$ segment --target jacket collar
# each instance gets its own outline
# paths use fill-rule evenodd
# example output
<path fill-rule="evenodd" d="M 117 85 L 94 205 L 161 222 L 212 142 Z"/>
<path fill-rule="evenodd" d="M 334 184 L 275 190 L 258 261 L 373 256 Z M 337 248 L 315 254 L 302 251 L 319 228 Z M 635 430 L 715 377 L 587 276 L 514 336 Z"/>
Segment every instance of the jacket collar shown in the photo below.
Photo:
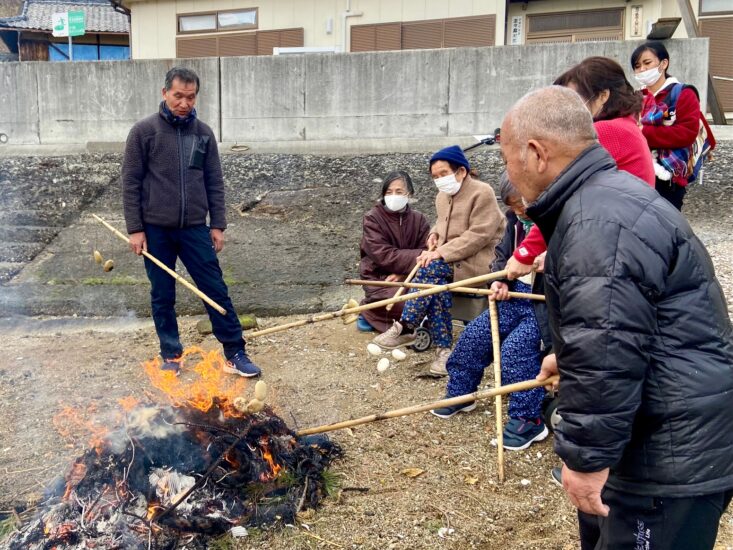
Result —
<path fill-rule="evenodd" d="M 197 118 L 197 114 L 195 108 L 185 117 L 179 117 L 173 114 L 168 108 L 165 101 L 161 101 L 159 108 L 159 115 L 167 122 L 174 127 L 185 126 Z"/>
<path fill-rule="evenodd" d="M 384 216 L 397 220 L 402 216 L 407 215 L 410 211 L 410 207 L 409 202 L 402 211 L 397 212 L 393 212 L 386 208 L 380 199 L 376 204 L 377 210 Z"/>
<path fill-rule="evenodd" d="M 564 205 L 580 188 L 587 180 L 597 172 L 614 169 L 616 165 L 614 160 L 602 146 L 596 143 L 586 148 L 570 163 L 532 204 L 527 209 L 527 214 L 538 226 L 547 243 L 553 234 Z"/>

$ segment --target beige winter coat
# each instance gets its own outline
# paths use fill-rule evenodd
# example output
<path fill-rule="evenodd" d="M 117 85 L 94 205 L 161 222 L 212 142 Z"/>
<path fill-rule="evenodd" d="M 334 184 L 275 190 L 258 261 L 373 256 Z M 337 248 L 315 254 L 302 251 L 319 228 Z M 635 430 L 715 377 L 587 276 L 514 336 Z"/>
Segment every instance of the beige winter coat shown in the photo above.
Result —
<path fill-rule="evenodd" d="M 467 176 L 463 182 L 458 193 L 452 196 L 442 192 L 437 192 L 436 201 L 437 221 L 431 231 L 438 234 L 438 251 L 446 262 L 452 264 L 454 271 L 454 281 L 488 273 L 494 257 L 494 249 L 504 233 L 506 219 L 499 207 L 493 190 L 490 185 Z"/>

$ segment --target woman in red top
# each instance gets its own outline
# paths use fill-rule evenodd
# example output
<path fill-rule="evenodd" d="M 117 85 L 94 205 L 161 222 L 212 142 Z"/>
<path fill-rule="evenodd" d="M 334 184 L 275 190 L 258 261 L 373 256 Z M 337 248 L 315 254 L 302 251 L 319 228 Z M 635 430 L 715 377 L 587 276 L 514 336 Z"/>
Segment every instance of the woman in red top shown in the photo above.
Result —
<path fill-rule="evenodd" d="M 555 80 L 554 84 L 568 87 L 576 91 L 583 99 L 593 118 L 599 142 L 615 160 L 619 170 L 624 170 L 651 186 L 655 186 L 655 175 L 652 157 L 649 153 L 647 142 L 638 125 L 638 119 L 642 106 L 642 97 L 636 92 L 626 78 L 622 67 L 615 61 L 610 58 L 595 56 L 588 58 L 566 71 Z M 514 252 L 513 257 L 507 263 L 507 269 L 512 274 L 524 275 L 530 271 L 537 256 L 546 250 L 546 244 L 536 224 Z"/>
<path fill-rule="evenodd" d="M 651 41 L 641 45 L 631 55 L 631 65 L 634 70 L 636 80 L 643 86 L 642 131 L 652 152 L 689 148 L 696 141 L 700 128 L 700 102 L 694 90 L 686 87 L 680 92 L 673 111 L 666 102 L 669 93 L 678 80 L 668 74 L 669 62 L 669 53 L 661 42 Z M 658 163 L 655 163 L 657 192 L 681 211 L 688 181 L 687 175 L 671 173 Z"/>

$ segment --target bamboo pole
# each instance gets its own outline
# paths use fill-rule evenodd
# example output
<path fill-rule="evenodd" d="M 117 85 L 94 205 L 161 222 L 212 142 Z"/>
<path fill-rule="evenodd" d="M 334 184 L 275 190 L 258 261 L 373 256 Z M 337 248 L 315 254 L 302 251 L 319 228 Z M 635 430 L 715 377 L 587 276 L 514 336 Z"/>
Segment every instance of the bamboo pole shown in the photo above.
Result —
<path fill-rule="evenodd" d="M 337 311 L 318 315 L 310 316 L 308 318 L 250 333 L 246 336 L 251 337 L 261 336 L 317 322 L 324 321 L 340 317 L 346 315 L 377 308 L 393 303 L 402 302 L 451 290 L 458 287 L 479 284 L 495 279 L 501 279 L 506 277 L 506 271 L 500 271 L 466 279 L 443 285 L 436 285 L 431 288 L 408 294 L 362 305 L 357 307 L 347 308 Z"/>
<path fill-rule="evenodd" d="M 416 263 L 416 264 L 406 278 L 404 282 L 409 283 L 413 278 L 420 267 L 420 263 Z M 395 295 L 396 296 L 401 296 L 404 292 L 407 287 L 405 286 L 399 289 Z M 395 303 L 389 304 L 384 308 L 389 312 L 393 308 L 394 304 Z M 428 251 L 432 251 L 436 248 L 434 246 L 430 246 Z"/>
<path fill-rule="evenodd" d="M 491 332 L 495 386 L 496 390 L 501 389 L 501 347 L 498 314 L 498 308 L 494 299 L 489 299 L 489 309 L 491 328 Z M 497 394 L 495 398 L 496 429 L 498 475 L 500 483 L 504 481 L 504 463 L 503 430 L 502 403 L 501 394 Z"/>
<path fill-rule="evenodd" d="M 147 258 L 167 273 L 177 281 L 187 288 L 222 315 L 226 315 L 227 311 L 221 306 L 210 298 L 191 283 L 171 269 L 152 255 L 146 251 L 142 251 L 142 255 Z M 91 214 L 93 218 L 98 221 L 122 240 L 129 244 L 129 238 L 123 234 L 103 219 L 95 214 Z"/>
<path fill-rule="evenodd" d="M 525 391 L 555 383 L 559 381 L 559 375 L 554 375 L 544 380 L 529 380 L 488 390 L 479 391 L 464 395 L 445 399 L 425 404 L 412 406 L 371 415 L 359 418 L 297 431 L 297 436 L 302 436 L 333 431 L 348 428 L 373 422 L 416 414 L 434 409 L 463 404 L 478 400 L 486 399 L 515 392 Z"/>
<path fill-rule="evenodd" d="M 405 283 L 409 283 L 415 275 L 421 264 L 417 263 L 405 279 Z M 400 287 L 394 296 L 397 297 L 401 296 L 407 288 L 406 284 L 405 286 Z M 386 311 L 391 311 L 395 303 L 391 303 L 385 307 Z"/>
<path fill-rule="evenodd" d="M 424 289 L 433 287 L 436 285 L 424 283 L 393 282 L 372 280 L 350 279 L 346 279 L 343 284 L 363 286 L 393 287 L 402 286 L 402 287 Z M 451 292 L 465 294 L 473 294 L 478 295 L 493 296 L 495 291 L 487 289 L 462 287 L 452 288 Z M 527 299 L 538 301 L 545 301 L 545 296 L 540 294 L 525 293 L 519 292 L 509 292 L 510 298 Z"/>

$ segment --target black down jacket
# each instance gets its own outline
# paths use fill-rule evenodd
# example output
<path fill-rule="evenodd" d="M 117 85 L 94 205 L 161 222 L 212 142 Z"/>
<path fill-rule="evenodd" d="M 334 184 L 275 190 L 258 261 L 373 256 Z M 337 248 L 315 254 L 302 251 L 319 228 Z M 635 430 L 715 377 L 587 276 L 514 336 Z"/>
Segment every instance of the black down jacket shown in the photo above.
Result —
<path fill-rule="evenodd" d="M 683 497 L 719 492 L 733 488 L 733 342 L 733 333 L 725 300 L 708 253 L 681 214 L 650 187 L 617 168 L 605 149 L 594 144 L 579 155 L 526 211 L 539 226 L 548 244 L 545 283 L 553 342 L 561 375 L 559 411 L 563 419 L 556 433 L 555 450 L 571 469 L 587 473 L 610 467 L 609 488 L 649 496 Z"/>

